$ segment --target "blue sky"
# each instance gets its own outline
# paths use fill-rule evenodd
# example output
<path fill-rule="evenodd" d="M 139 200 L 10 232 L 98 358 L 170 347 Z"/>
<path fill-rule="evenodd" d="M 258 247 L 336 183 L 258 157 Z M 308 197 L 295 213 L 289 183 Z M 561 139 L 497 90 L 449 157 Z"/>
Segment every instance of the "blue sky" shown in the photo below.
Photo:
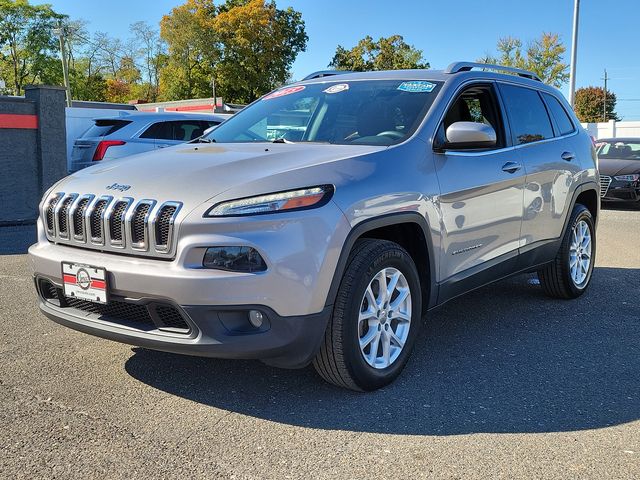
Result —
<path fill-rule="evenodd" d="M 299 55 L 293 67 L 294 78 L 301 78 L 312 71 L 326 68 L 338 44 L 351 48 L 362 37 L 369 35 L 375 38 L 397 34 L 403 35 L 406 41 L 420 49 L 433 68 L 440 69 L 456 60 L 474 60 L 494 51 L 498 37 L 512 35 L 527 41 L 537 37 L 543 32 L 559 33 L 567 46 L 566 62 L 570 54 L 573 0 L 431 0 L 276 0 L 279 7 L 291 6 L 303 14 L 309 39 L 307 51 Z M 601 85 L 605 67 L 611 78 L 608 86 L 618 97 L 617 113 L 626 120 L 640 120 L 640 101 L 627 101 L 631 99 L 640 100 L 640 64 L 638 50 L 640 43 L 640 0 L 582 0 L 576 86 Z M 183 1 L 176 0 L 48 0 L 56 11 L 87 20 L 91 31 L 105 31 L 114 36 L 127 38 L 129 24 L 143 19 L 156 25 L 161 17 Z M 568 85 L 561 90 L 568 96 Z"/>

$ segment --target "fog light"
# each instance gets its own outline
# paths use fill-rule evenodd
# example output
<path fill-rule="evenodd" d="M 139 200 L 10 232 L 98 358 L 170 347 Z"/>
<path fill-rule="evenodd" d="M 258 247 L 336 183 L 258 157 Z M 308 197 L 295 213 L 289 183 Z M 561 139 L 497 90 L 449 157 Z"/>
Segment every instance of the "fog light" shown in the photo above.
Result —
<path fill-rule="evenodd" d="M 258 328 L 262 326 L 264 318 L 263 314 L 259 311 L 255 310 L 250 310 L 248 315 L 250 323 L 251 323 L 253 327 Z"/>
<path fill-rule="evenodd" d="M 242 272 L 259 272 L 267 270 L 266 264 L 261 256 L 256 249 L 246 246 L 221 246 L 219 247 L 211 247 L 206 250 L 203 260 L 203 266 L 206 268 L 211 268 L 223 270 Z"/>

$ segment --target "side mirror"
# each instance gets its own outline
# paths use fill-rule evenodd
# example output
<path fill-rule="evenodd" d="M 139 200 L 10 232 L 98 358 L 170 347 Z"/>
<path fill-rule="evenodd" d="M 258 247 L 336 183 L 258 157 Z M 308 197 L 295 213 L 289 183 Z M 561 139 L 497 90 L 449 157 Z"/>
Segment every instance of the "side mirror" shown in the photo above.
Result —
<path fill-rule="evenodd" d="M 205 130 L 204 129 L 203 136 L 205 136 L 207 135 L 217 128 L 218 125 L 215 125 L 210 127 Z"/>
<path fill-rule="evenodd" d="M 486 148 L 495 146 L 497 142 L 497 136 L 495 131 L 492 126 L 482 123 L 461 121 L 451 124 L 446 131 L 446 140 L 443 146 L 446 149 L 465 149 Z"/>

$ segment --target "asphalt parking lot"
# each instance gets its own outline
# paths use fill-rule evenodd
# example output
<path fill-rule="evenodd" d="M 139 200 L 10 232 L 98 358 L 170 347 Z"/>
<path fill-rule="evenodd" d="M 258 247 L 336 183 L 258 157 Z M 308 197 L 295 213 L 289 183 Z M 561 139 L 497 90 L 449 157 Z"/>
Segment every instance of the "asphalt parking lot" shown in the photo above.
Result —
<path fill-rule="evenodd" d="M 577 301 L 554 301 L 546 298 L 532 276 L 522 276 L 497 283 L 451 302 L 428 316 L 414 355 L 402 377 L 393 385 L 375 393 L 355 394 L 324 384 L 310 368 L 299 371 L 278 370 L 253 362 L 192 358 L 139 349 L 80 334 L 52 323 L 38 312 L 27 258 L 21 252 L 24 230 L 0 230 L 5 254 L 0 259 L 0 478 L 383 478 L 547 478 L 640 479 L 640 210 L 603 210 L 598 231 L 598 259 L 590 291 Z"/>

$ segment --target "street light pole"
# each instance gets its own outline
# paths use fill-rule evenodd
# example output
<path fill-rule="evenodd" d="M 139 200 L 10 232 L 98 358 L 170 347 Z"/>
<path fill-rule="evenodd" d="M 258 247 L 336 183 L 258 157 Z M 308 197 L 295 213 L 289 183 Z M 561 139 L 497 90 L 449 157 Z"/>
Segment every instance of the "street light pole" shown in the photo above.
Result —
<path fill-rule="evenodd" d="M 213 100 L 213 112 L 214 114 L 216 109 L 217 103 L 216 96 L 215 77 L 212 77 L 212 83 L 211 81 Z"/>
<path fill-rule="evenodd" d="M 577 55 L 578 30 L 579 18 L 579 14 L 580 0 L 574 0 L 574 7 L 573 28 L 570 73 L 570 84 L 569 99 L 571 107 L 574 108 L 575 98 L 576 65 Z"/>
<path fill-rule="evenodd" d="M 65 30 L 63 26 L 61 20 L 58 23 L 58 28 L 53 31 L 59 35 L 59 40 L 61 56 L 62 60 L 63 76 L 65 86 L 66 94 L 67 106 L 71 108 L 72 104 L 71 91 L 70 86 L 68 70 L 68 62 L 65 45 Z"/>
<path fill-rule="evenodd" d="M 603 112 L 603 122 L 607 122 L 607 95 L 608 89 L 607 91 L 607 86 L 608 78 L 607 71 L 605 68 L 604 73 L 604 81 Z"/>

